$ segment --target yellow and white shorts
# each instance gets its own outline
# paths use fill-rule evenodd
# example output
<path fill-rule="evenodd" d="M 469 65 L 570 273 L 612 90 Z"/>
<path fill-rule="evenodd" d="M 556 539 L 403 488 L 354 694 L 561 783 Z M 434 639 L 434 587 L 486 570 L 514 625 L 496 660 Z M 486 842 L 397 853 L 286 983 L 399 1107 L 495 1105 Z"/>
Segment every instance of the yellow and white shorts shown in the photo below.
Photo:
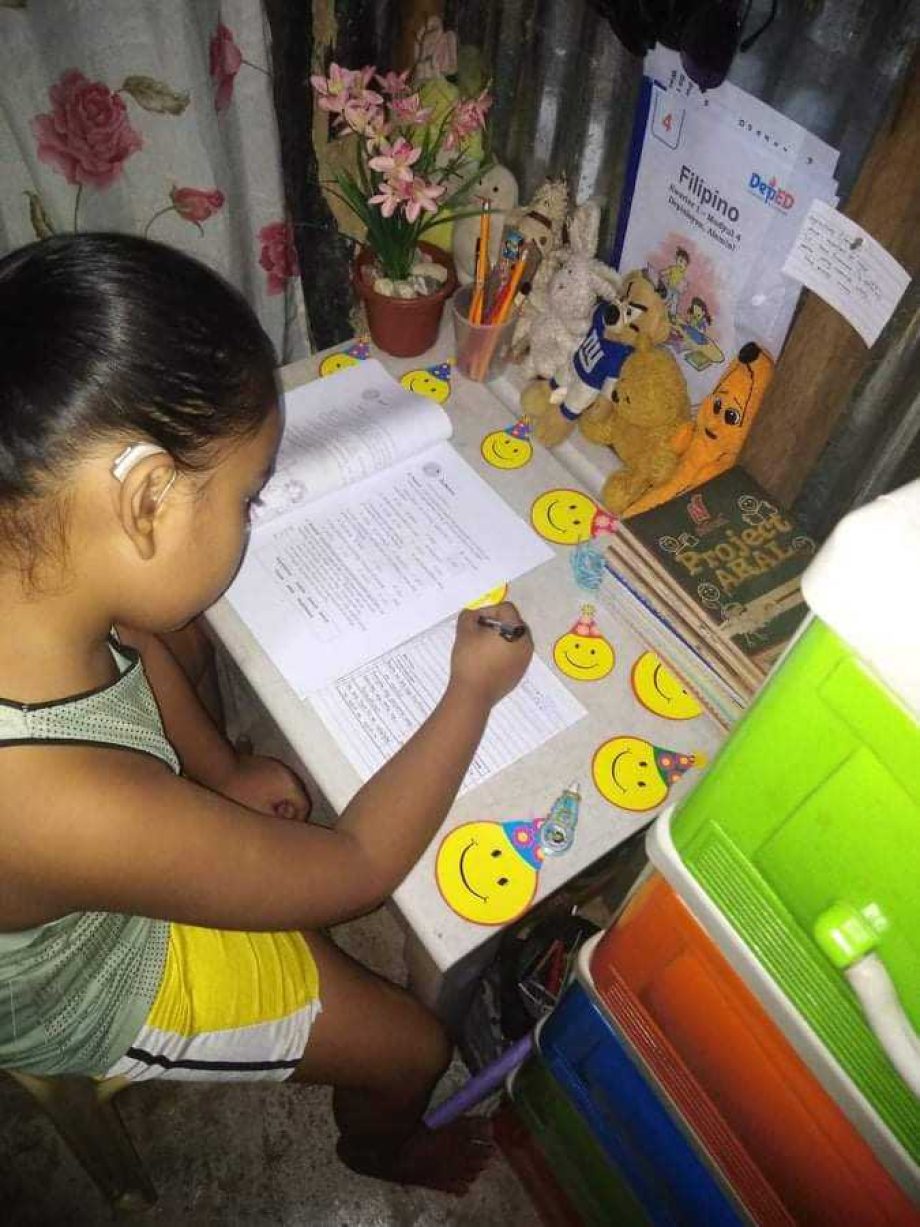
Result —
<path fill-rule="evenodd" d="M 252 1081 L 283 1080 L 290 1076 L 303 1054 L 313 1022 L 320 1011 L 318 972 L 307 943 L 299 933 L 254 933 L 216 930 L 171 923 L 163 977 L 144 1026 L 127 1053 L 106 1072 L 106 1077 L 121 1076 L 133 1081 L 160 1078 L 189 1081 Z"/>

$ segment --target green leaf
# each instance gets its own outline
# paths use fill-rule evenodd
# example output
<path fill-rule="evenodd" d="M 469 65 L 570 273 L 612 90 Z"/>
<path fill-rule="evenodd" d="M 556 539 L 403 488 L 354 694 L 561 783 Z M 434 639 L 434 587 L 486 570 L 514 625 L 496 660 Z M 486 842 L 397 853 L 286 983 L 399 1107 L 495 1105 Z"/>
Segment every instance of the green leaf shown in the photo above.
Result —
<path fill-rule="evenodd" d="M 150 77 L 141 75 L 133 75 L 125 78 L 120 91 L 127 93 L 144 109 L 152 113 L 176 115 L 182 114 L 189 105 L 190 97 L 188 92 L 179 92 L 172 89 L 164 83 Z"/>
<path fill-rule="evenodd" d="M 29 198 L 29 211 L 30 219 L 35 236 L 39 240 L 49 237 L 55 233 L 55 229 L 49 218 L 41 197 L 36 193 L 27 191 L 23 193 Z"/>

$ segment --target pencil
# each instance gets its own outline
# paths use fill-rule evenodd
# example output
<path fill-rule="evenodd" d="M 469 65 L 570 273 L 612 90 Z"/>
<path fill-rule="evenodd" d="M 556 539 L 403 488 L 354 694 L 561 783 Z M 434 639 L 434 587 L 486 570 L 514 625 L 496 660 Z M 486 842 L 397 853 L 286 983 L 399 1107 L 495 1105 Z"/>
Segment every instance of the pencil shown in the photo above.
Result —
<path fill-rule="evenodd" d="M 519 257 L 512 271 L 508 285 L 498 302 L 492 318 L 488 322 L 495 325 L 501 325 L 506 321 L 514 302 L 518 286 L 523 275 L 526 264 L 526 257 Z"/>
<path fill-rule="evenodd" d="M 512 624 L 480 614 L 477 621 L 480 626 L 498 630 L 500 636 L 508 641 L 514 641 L 524 636 L 528 629 L 525 623 Z"/>
<path fill-rule="evenodd" d="M 470 322 L 477 325 L 482 323 L 484 296 L 489 264 L 490 214 L 491 206 L 490 202 L 484 202 L 482 212 L 480 216 L 480 224 L 475 275 L 475 290 L 471 301 L 470 316 Z"/>

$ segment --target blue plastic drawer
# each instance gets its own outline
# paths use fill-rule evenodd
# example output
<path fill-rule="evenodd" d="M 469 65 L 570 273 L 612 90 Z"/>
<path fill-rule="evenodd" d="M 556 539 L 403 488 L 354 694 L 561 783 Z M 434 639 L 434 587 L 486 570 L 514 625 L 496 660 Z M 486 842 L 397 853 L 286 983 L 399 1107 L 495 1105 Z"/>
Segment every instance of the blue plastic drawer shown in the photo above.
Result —
<path fill-rule="evenodd" d="M 569 1197 L 587 1227 L 649 1227 L 650 1220 L 627 1182 L 596 1139 L 584 1118 L 564 1092 L 542 1059 L 536 1054 L 515 1071 L 507 1085 L 516 1116 L 527 1128 L 543 1153 L 557 1181 Z"/>
<path fill-rule="evenodd" d="M 621 1041 L 578 983 L 571 985 L 538 1033 L 538 1048 L 554 1077 L 589 1125 L 600 1144 L 628 1182 L 653 1223 L 665 1227 L 733 1227 L 750 1222 L 678 1126 L 633 1061 Z"/>

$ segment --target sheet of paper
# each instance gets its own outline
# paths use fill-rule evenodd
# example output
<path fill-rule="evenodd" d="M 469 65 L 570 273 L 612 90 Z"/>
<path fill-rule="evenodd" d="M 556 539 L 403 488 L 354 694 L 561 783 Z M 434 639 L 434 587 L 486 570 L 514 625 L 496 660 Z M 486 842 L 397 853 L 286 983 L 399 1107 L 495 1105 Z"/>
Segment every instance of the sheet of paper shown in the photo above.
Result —
<path fill-rule="evenodd" d="M 362 780 L 367 781 L 404 744 L 433 710 L 447 683 L 455 626 L 446 622 L 312 695 L 312 704 Z M 535 750 L 588 713 L 539 658 L 534 658 L 521 684 L 493 709 L 483 738 L 459 791 L 461 795 Z"/>
<path fill-rule="evenodd" d="M 254 524 L 264 524 L 286 512 L 325 493 L 362 480 L 451 436 L 452 426 L 447 415 L 438 403 L 405 390 L 376 359 L 362 361 L 333 375 L 300 386 L 284 395 L 285 428 L 273 477 L 261 494 L 261 505 L 253 510 Z"/>
<path fill-rule="evenodd" d="M 466 463 L 448 443 L 441 443 L 352 487 L 336 491 L 256 530 L 241 571 L 226 595 L 291 686 L 303 697 L 429 628 L 499 584 L 511 580 L 554 557 L 551 550 Z"/>
<path fill-rule="evenodd" d="M 659 82 L 670 92 L 698 106 L 719 113 L 730 127 L 755 137 L 758 143 L 782 156 L 789 162 L 829 177 L 834 176 L 839 158 L 839 152 L 793 120 L 729 81 L 704 93 L 687 75 L 683 68 L 679 53 L 659 43 L 645 58 L 644 73 Z"/>
<path fill-rule="evenodd" d="M 796 240 L 782 268 L 783 272 L 800 281 L 843 315 L 853 326 L 868 345 L 874 344 L 910 282 L 910 274 L 877 241 L 856 223 L 822 202 L 815 200 L 805 217 Z"/>
<path fill-rule="evenodd" d="M 815 151 L 820 163 L 803 151 L 813 146 L 808 131 L 726 83 L 702 96 L 685 75 L 676 52 L 654 53 L 646 60 L 643 96 L 648 98 L 648 112 L 636 151 L 634 179 L 624 198 L 627 215 L 620 218 L 613 260 L 623 270 L 644 268 L 665 298 L 671 328 L 666 343 L 677 361 L 694 404 L 711 392 L 743 344 L 753 341 L 776 357 L 781 353 L 800 293 L 800 286 L 780 271 L 813 197 L 836 202 L 836 185 L 826 166 L 832 163 L 833 150 Z"/>

